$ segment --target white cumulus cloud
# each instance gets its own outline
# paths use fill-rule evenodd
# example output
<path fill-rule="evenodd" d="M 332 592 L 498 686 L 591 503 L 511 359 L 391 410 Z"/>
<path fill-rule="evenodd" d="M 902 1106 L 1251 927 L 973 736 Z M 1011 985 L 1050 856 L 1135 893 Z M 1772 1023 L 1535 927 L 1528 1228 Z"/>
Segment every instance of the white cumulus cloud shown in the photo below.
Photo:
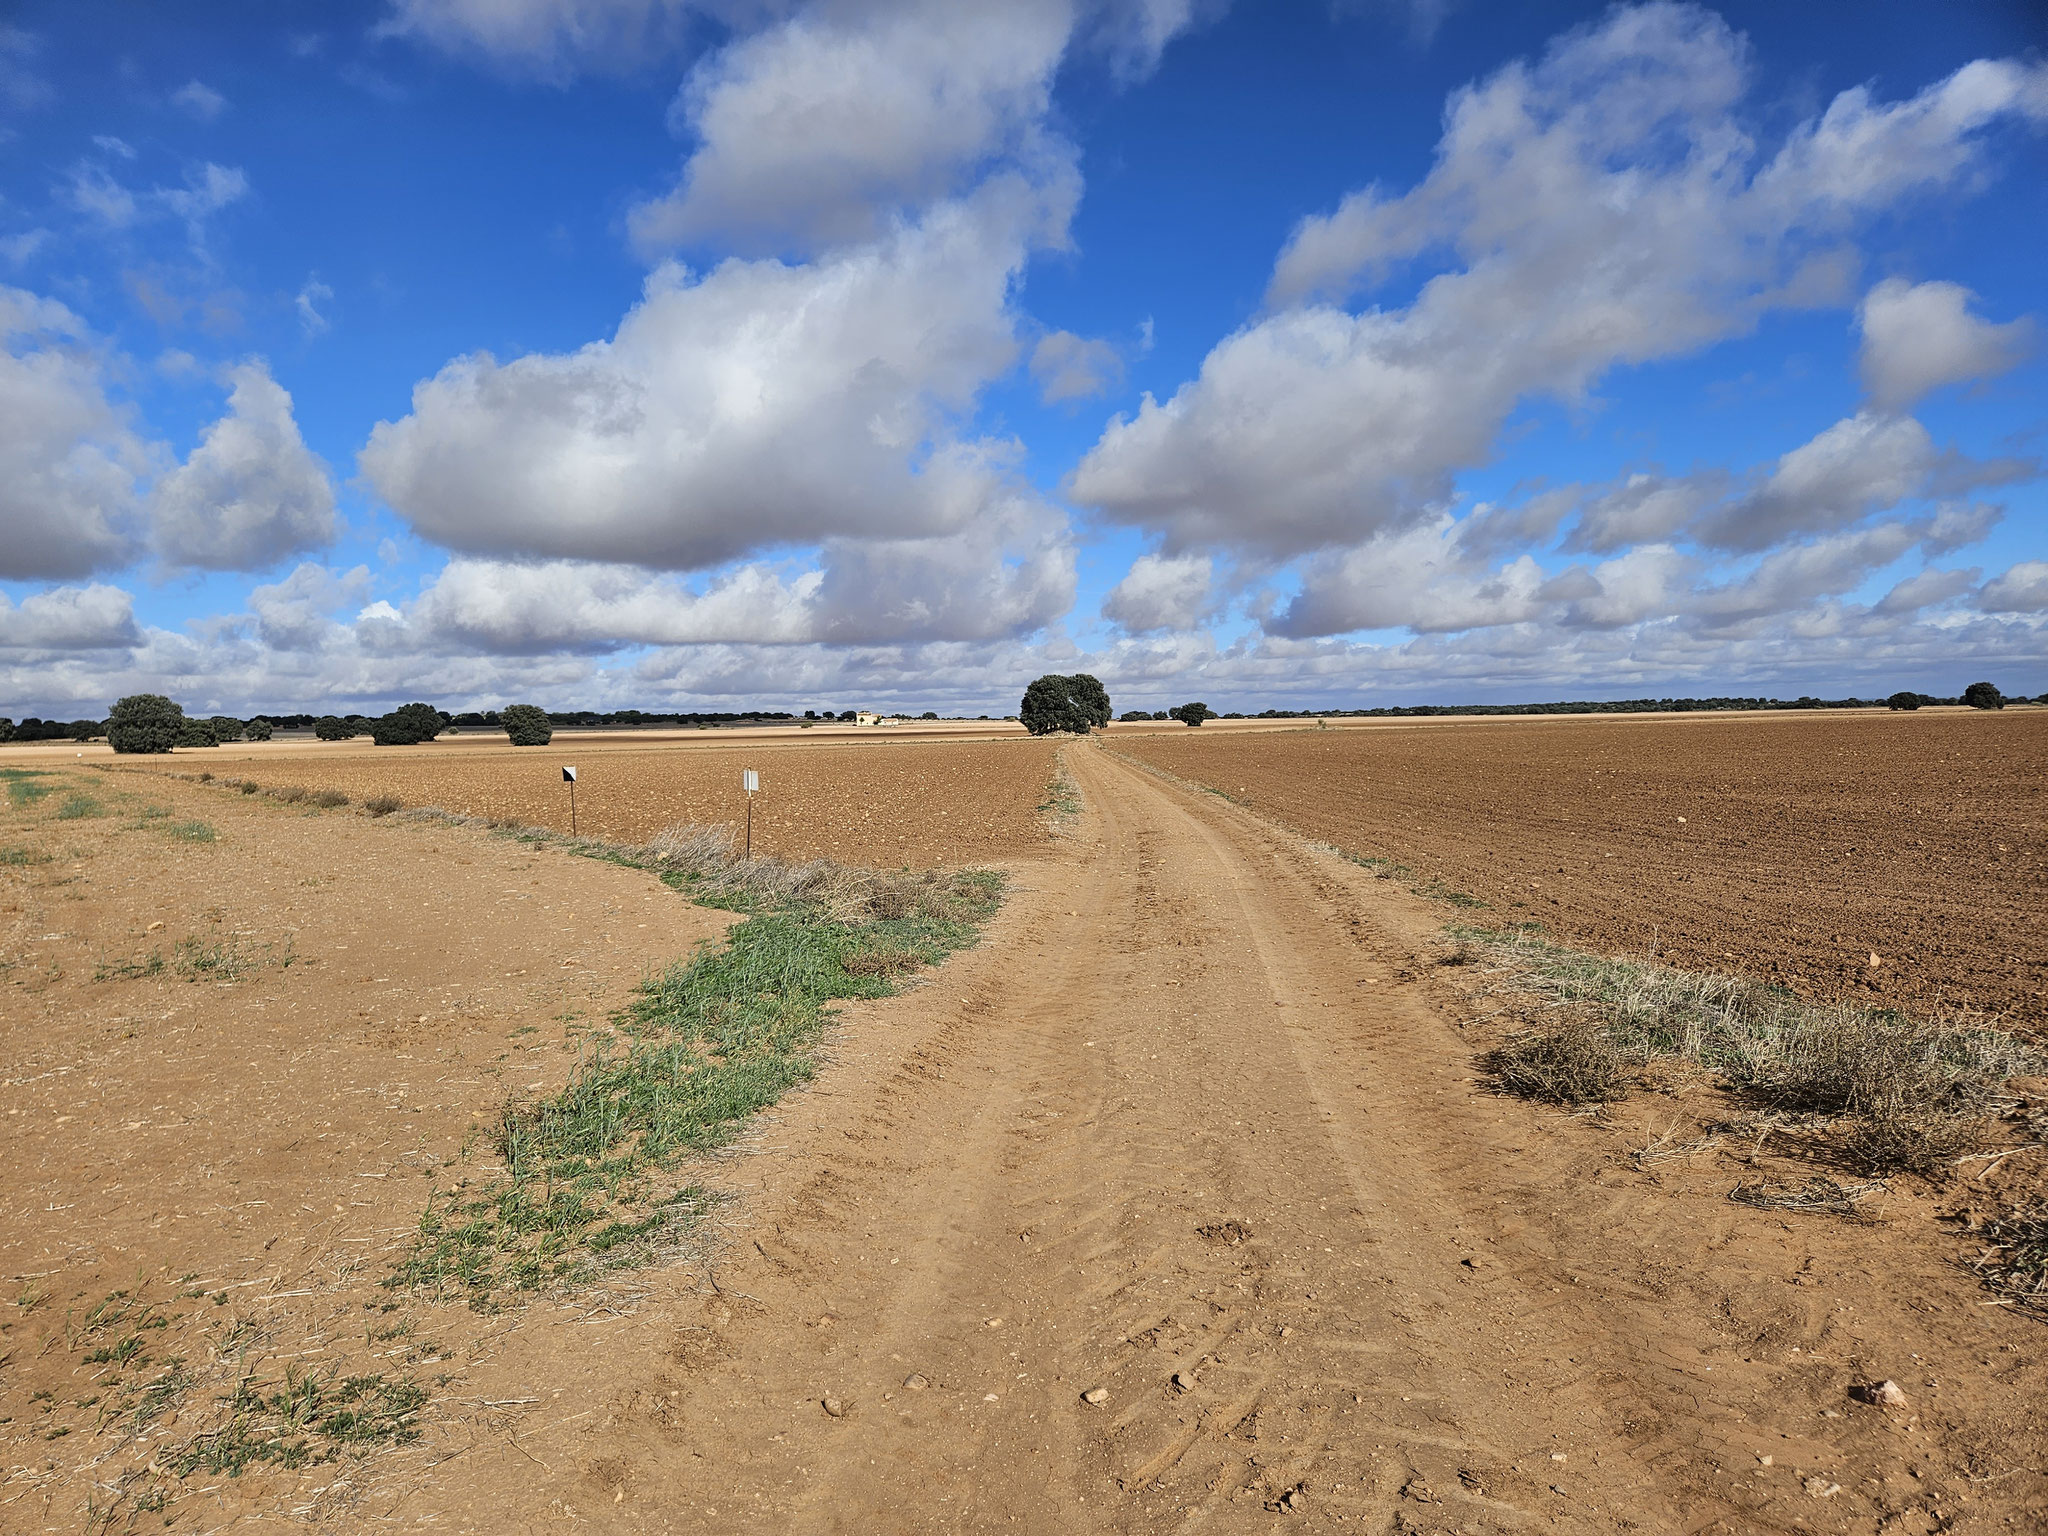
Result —
<path fill-rule="evenodd" d="M 160 478 L 151 497 L 152 543 L 169 564 L 220 570 L 254 570 L 331 542 L 334 532 L 334 498 L 324 464 L 306 447 L 293 415 L 291 398 L 259 360 L 232 368 L 228 412 L 206 428 L 187 462 Z"/>
<path fill-rule="evenodd" d="M 127 413 L 108 397 L 102 359 L 81 320 L 65 305 L 16 289 L 0 287 L 0 530 L 0 577 L 21 580 L 74 578 L 125 563 L 135 551 L 139 485 L 156 467 L 160 454 L 131 428 Z"/>
<path fill-rule="evenodd" d="M 1996 376 L 2021 362 L 2033 345 L 2034 325 L 2025 318 L 2001 325 L 1984 321 L 1969 312 L 1974 295 L 1966 288 L 1947 282 L 1910 283 L 1894 277 L 1872 287 L 1860 311 L 1862 338 L 1859 361 L 1862 379 L 1874 405 L 1882 410 L 1901 410 L 1943 385 Z"/>
<path fill-rule="evenodd" d="M 2048 118 L 2048 66 L 1981 61 L 1897 105 L 1847 92 L 1760 162 L 1741 113 L 1749 78 L 1746 45 L 1710 12 L 1683 5 L 1628 8 L 1453 96 L 1435 165 L 1421 184 L 1398 196 L 1372 186 L 1301 226 L 1277 263 L 1270 299 L 1279 309 L 1218 343 L 1192 381 L 1110 424 L 1068 481 L 1075 498 L 1163 537 L 1167 551 L 1226 544 L 1283 556 L 1357 541 L 1424 520 L 1448 498 L 1456 474 L 1489 458 L 1508 413 L 1532 395 L 1577 401 L 1612 367 L 1685 354 L 1747 330 L 1771 308 L 1844 302 L 1858 223 L 1911 195 L 1957 182 L 1980 163 L 1985 130 L 2002 118 Z M 1421 256 L 1449 261 L 1405 307 L 1348 312 L 1327 301 L 1373 285 Z"/>
<path fill-rule="evenodd" d="M 1985 585 L 1978 604 L 1986 611 L 1995 613 L 2040 614 L 2048 613 L 2048 561 L 2032 560 L 2017 563 Z"/>
<path fill-rule="evenodd" d="M 501 364 L 486 354 L 458 359 L 415 389 L 411 415 L 376 427 L 361 454 L 361 467 L 379 493 L 425 537 L 466 552 L 705 569 L 757 550 L 840 537 L 917 538 L 959 530 L 1002 494 L 1008 449 L 951 432 L 986 381 L 1011 367 L 1017 348 L 1008 291 L 1045 209 L 1038 189 L 1004 177 L 871 245 L 850 248 L 806 265 L 732 259 L 700 277 L 673 266 L 659 268 L 613 338 L 564 355 L 532 355 Z"/>
<path fill-rule="evenodd" d="M 1214 573 L 1211 559 L 1204 555 L 1164 556 L 1150 553 L 1139 556 L 1103 600 L 1102 615 L 1130 634 L 1137 635 L 1192 629 L 1213 615 L 1216 604 Z"/>
<path fill-rule="evenodd" d="M 100 651 L 138 644 L 141 634 L 134 622 L 132 595 L 120 588 L 97 583 L 84 587 L 60 586 L 26 596 L 18 605 L 0 593 L 0 651 Z"/>
<path fill-rule="evenodd" d="M 896 216 L 961 191 L 992 159 L 1065 161 L 1066 147 L 1042 142 L 1053 71 L 1065 49 L 1074 18 L 1069 0 L 1023 0 L 991 7 L 929 0 L 882 7 L 814 6 L 711 55 L 693 71 L 678 106 L 696 147 L 674 192 L 634 209 L 629 224 L 637 245 L 651 251 L 712 239 L 741 250 L 815 249 L 874 238 Z"/>

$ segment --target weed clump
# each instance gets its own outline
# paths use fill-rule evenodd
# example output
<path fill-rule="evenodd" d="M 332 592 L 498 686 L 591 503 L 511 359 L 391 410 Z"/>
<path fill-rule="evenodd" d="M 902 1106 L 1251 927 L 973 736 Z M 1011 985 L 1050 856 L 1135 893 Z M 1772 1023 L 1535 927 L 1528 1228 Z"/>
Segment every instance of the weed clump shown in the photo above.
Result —
<path fill-rule="evenodd" d="M 1622 1053 L 1609 1032 L 1587 1019 L 1570 1019 L 1548 1031 L 1527 1034 L 1505 1044 L 1495 1052 L 1491 1068 L 1504 1087 L 1524 1096 L 1571 1105 L 1613 1102 L 1627 1096 L 1628 1076 Z"/>
<path fill-rule="evenodd" d="M 381 1375 L 340 1378 L 333 1373 L 300 1375 L 289 1368 L 283 1383 L 263 1383 L 248 1375 L 238 1381 L 227 1402 L 228 1419 L 220 1428 L 197 1435 L 165 1463 L 181 1478 L 198 1471 L 238 1477 L 252 1465 L 269 1464 L 290 1471 L 333 1459 L 342 1449 L 378 1443 L 405 1444 L 419 1438 L 418 1414 L 428 1398 L 425 1389 L 413 1382 L 388 1380 Z"/>
<path fill-rule="evenodd" d="M 363 800 L 363 807 L 373 819 L 386 816 L 403 808 L 403 802 L 397 797 L 387 794 L 381 794 Z"/>
<path fill-rule="evenodd" d="M 1981 1026 L 1914 1019 L 1892 1012 L 1805 1003 L 1784 990 L 1730 977 L 1683 972 L 1652 964 L 1602 958 L 1553 946 L 1532 935 L 1471 932 L 1459 936 L 1559 1012 L 1561 1023 L 1501 1046 L 1492 1060 L 1497 1078 L 1509 1090 L 1562 1103 L 1606 1102 L 1626 1094 L 1631 1064 L 1646 1066 L 1658 1057 L 1690 1060 L 1715 1072 L 1734 1090 L 1771 1109 L 1838 1120 L 1840 1150 L 1866 1172 L 1939 1174 L 1955 1158 L 1977 1148 L 2004 1079 L 2040 1068 L 2043 1054 L 2013 1034 Z"/>
<path fill-rule="evenodd" d="M 336 808 L 350 804 L 350 798 L 345 792 L 331 788 L 324 788 L 310 793 L 305 797 L 313 804 L 322 808 Z"/>

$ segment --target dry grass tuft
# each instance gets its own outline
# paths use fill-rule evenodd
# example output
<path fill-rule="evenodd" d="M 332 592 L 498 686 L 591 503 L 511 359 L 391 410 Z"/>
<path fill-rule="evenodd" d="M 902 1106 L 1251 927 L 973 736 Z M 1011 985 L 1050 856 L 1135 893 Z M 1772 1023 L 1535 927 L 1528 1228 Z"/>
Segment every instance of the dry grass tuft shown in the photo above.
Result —
<path fill-rule="evenodd" d="M 374 818 L 386 816 L 403 808 L 403 800 L 388 794 L 381 794 L 363 800 L 363 809 Z"/>
<path fill-rule="evenodd" d="M 1490 1065 L 1501 1085 L 1523 1096 L 1572 1105 L 1612 1102 L 1627 1096 L 1628 1076 L 1622 1053 L 1609 1033 L 1588 1019 L 1570 1018 L 1549 1031 L 1528 1033 L 1513 1039 L 1494 1052 Z"/>
<path fill-rule="evenodd" d="M 1780 989 L 1743 980 L 1585 954 L 1549 944 L 1528 935 L 1469 931 L 1457 935 L 1460 946 L 1475 946 L 1510 986 L 1536 993 L 1560 1018 L 1551 1028 L 1510 1041 L 1495 1054 L 1494 1068 L 1501 1084 L 1519 1093 L 1567 1103 L 1600 1102 L 1623 1096 L 1632 1072 L 1660 1059 L 1680 1058 L 1710 1069 L 1738 1092 L 1774 1109 L 1845 1120 L 1838 1145 L 1866 1172 L 1943 1173 L 1954 1159 L 1980 1147 L 2006 1078 L 2042 1068 L 2043 1053 L 2016 1035 L 1969 1021 L 1929 1021 L 1848 1006 L 1809 1004 Z"/>

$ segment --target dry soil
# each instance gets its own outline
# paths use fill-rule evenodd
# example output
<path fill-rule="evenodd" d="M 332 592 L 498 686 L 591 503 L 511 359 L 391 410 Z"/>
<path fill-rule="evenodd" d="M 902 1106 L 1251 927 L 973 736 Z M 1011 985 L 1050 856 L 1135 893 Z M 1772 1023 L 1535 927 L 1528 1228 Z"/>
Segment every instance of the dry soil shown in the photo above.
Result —
<path fill-rule="evenodd" d="M 1202 784 L 1343 850 L 1407 866 L 1424 885 L 1482 900 L 1481 921 L 1538 921 L 1558 939 L 1609 953 L 1655 954 L 1685 968 L 1732 971 L 1784 983 L 1807 995 L 1887 1002 L 1923 1012 L 1952 1006 L 2000 1014 L 2038 1030 L 2048 1015 L 2048 710 L 1621 719 L 1570 718 L 1254 734 L 1152 733 L 1114 740 L 1117 751 Z"/>
<path fill-rule="evenodd" d="M 714 931 L 716 922 L 633 872 L 460 830 L 293 811 L 184 784 L 162 787 L 177 816 L 214 819 L 216 844 L 151 843 L 148 825 L 37 822 L 25 832 L 53 861 L 9 867 L 7 1051 L 9 1270 L 50 1299 L 10 1311 L 0 1406 L 12 1435 L 0 1527 L 70 1531 L 134 1445 L 92 1423 L 106 1381 L 76 1347 L 77 1319 L 107 1289 L 146 1290 L 173 1340 L 206 1375 L 181 1412 L 189 1431 L 225 1378 L 327 1359 L 406 1373 L 432 1388 L 421 1442 L 359 1462 L 172 1483 L 174 1530 L 243 1529 L 321 1518 L 338 1530 L 710 1532 L 1215 1531 L 1908 1532 L 2029 1530 L 2047 1503 L 2044 1330 L 1975 1288 L 1932 1200 L 1901 1184 L 1872 1225 L 1731 1204 L 1735 1180 L 1808 1171 L 1741 1148 L 1636 1169 L 1629 1157 L 1665 1112 L 1651 1103 L 1594 1123 L 1491 1094 L 1475 1062 L 1487 1037 L 1429 962 L 1443 910 L 1247 810 L 1138 770 L 1090 743 L 1066 749 L 1085 810 L 1051 850 L 1013 863 L 1014 889 L 983 940 L 906 996 L 847 1008 L 826 1076 L 765 1120 L 751 1149 L 707 1171 L 731 1193 L 701 1259 L 491 1318 L 413 1301 L 386 1315 L 378 1282 L 425 1194 L 412 1166 L 451 1155 L 504 1080 L 546 1083 L 567 1070 L 570 1017 L 617 1000 L 644 966 Z M 143 952 L 154 920 L 200 939 L 246 927 L 254 964 L 226 986 L 167 977 L 91 982 L 96 956 Z M 309 967 L 272 965 L 287 906 Z M 1906 1404 L 1868 1407 L 1849 1389 L 1888 1377 Z M 2025 1154 L 1968 1187 L 1994 1203 Z"/>

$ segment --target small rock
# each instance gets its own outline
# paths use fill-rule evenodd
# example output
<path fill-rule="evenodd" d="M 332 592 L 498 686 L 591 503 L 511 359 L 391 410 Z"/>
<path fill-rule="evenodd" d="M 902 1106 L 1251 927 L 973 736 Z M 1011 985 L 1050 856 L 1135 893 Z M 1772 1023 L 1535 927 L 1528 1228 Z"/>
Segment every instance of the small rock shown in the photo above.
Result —
<path fill-rule="evenodd" d="M 1770 1454 L 1765 1454 L 1758 1457 L 1760 1465 L 1767 1467 L 1774 1465 L 1774 1457 Z"/>
<path fill-rule="evenodd" d="M 1852 1396 L 1868 1404 L 1888 1408 L 1897 1408 L 1906 1406 L 1908 1402 L 1907 1396 L 1895 1380 L 1886 1379 L 1878 1382 L 1862 1384 L 1852 1390 Z"/>
<path fill-rule="evenodd" d="M 997 1329 L 1004 1326 L 1004 1319 L 1000 1317 L 993 1317 L 986 1320 L 985 1326 L 992 1329 Z"/>
<path fill-rule="evenodd" d="M 1420 1503 L 1436 1503 L 1440 1501 L 1423 1476 L 1417 1473 L 1405 1483 L 1401 1490 L 1402 1496 Z"/>
<path fill-rule="evenodd" d="M 842 1418 L 846 1416 L 846 1406 L 838 1397 L 828 1396 L 821 1400 L 821 1406 L 828 1416 L 835 1418 Z"/>
<path fill-rule="evenodd" d="M 1561 1463 L 1567 1461 L 1569 1453 L 1559 1452 L 1550 1453 L 1550 1460 Z"/>
<path fill-rule="evenodd" d="M 1840 1485 L 1820 1476 L 1808 1476 L 1803 1482 L 1804 1491 L 1810 1496 L 1822 1499 L 1830 1498 L 1842 1492 Z"/>
<path fill-rule="evenodd" d="M 1879 954 L 1872 950 L 1868 955 L 1868 965 L 1872 968 L 1880 968 L 1883 962 Z"/>
<path fill-rule="evenodd" d="M 1302 1487 L 1298 1485 L 1286 1491 L 1277 1501 L 1279 1507 L 1289 1511 L 1298 1511 L 1305 1505 L 1305 1493 Z"/>
<path fill-rule="evenodd" d="M 145 931 L 151 933 L 157 932 L 164 928 L 165 924 L 161 919 L 150 923 L 147 927 Z"/>
<path fill-rule="evenodd" d="M 1110 1394 L 1106 1386 L 1096 1386 L 1081 1393 L 1082 1401 L 1089 1404 L 1098 1406 L 1107 1401 Z"/>
<path fill-rule="evenodd" d="M 1477 1255 L 1468 1255 L 1460 1261 L 1463 1266 L 1477 1271 L 1488 1266 L 1487 1260 Z"/>
<path fill-rule="evenodd" d="M 905 1378 L 903 1385 L 907 1390 L 920 1391 L 930 1387 L 929 1379 L 921 1373 L 914 1372 Z"/>
<path fill-rule="evenodd" d="M 1195 1379 L 1191 1374 L 1183 1372 L 1175 1372 L 1171 1379 L 1171 1384 L 1176 1391 L 1184 1393 L 1192 1390 L 1195 1385 Z"/>

